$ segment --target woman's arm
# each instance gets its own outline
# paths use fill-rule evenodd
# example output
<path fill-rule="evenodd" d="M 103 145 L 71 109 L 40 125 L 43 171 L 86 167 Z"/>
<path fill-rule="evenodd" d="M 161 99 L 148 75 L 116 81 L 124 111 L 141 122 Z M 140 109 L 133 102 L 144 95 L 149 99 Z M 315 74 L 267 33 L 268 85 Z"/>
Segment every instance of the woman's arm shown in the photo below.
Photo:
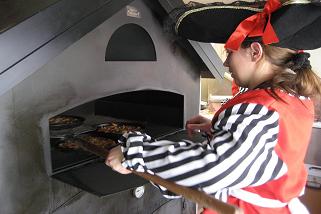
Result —
<path fill-rule="evenodd" d="M 254 104 L 238 104 L 221 112 L 215 120 L 212 127 L 214 131 L 212 140 L 208 145 L 204 145 L 188 141 L 173 142 L 164 140 L 152 142 L 150 137 L 146 134 L 137 132 L 129 134 L 122 139 L 123 143 L 122 150 L 125 159 L 122 163 L 122 166 L 128 169 L 140 171 L 146 171 L 185 186 L 201 189 L 208 193 L 214 193 L 226 188 L 240 188 L 253 185 L 259 185 L 271 180 L 276 179 L 283 175 L 287 170 L 286 166 L 280 158 L 275 153 L 274 148 L 277 142 L 278 130 L 278 114 L 274 111 L 269 111 L 265 106 Z M 165 188 L 159 187 L 164 195 L 173 196 Z"/>

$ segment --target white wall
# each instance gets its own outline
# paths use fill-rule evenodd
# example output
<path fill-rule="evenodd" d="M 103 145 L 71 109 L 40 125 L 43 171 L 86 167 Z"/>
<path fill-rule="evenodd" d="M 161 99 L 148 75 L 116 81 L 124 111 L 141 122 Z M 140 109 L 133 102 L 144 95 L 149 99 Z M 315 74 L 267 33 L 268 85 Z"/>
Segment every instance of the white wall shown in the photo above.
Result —
<path fill-rule="evenodd" d="M 306 51 L 309 52 L 311 55 L 310 60 L 312 67 L 312 68 L 319 77 L 321 78 L 321 48 L 311 51 Z"/>

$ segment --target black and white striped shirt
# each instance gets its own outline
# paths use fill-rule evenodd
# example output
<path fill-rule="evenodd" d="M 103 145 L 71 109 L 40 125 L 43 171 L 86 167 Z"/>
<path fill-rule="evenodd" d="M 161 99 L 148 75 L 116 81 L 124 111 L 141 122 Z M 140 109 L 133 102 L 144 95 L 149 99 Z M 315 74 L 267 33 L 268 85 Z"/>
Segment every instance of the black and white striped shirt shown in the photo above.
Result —
<path fill-rule="evenodd" d="M 257 186 L 280 177 L 287 172 L 287 168 L 283 161 L 275 153 L 274 148 L 277 142 L 279 127 L 279 116 L 277 112 L 269 110 L 263 105 L 248 103 L 241 103 L 226 109 L 220 113 L 213 122 L 212 130 L 213 134 L 211 141 L 206 144 L 196 143 L 186 140 L 175 142 L 165 140 L 157 141 L 152 141 L 149 135 L 137 132 L 126 134 L 120 140 L 123 144 L 122 149 L 125 159 L 122 165 L 132 170 L 145 171 L 173 181 L 178 184 L 202 190 L 223 200 L 227 197 L 229 190 L 243 188 L 249 186 Z M 159 187 L 164 196 L 171 198 L 176 196 L 164 188 Z"/>

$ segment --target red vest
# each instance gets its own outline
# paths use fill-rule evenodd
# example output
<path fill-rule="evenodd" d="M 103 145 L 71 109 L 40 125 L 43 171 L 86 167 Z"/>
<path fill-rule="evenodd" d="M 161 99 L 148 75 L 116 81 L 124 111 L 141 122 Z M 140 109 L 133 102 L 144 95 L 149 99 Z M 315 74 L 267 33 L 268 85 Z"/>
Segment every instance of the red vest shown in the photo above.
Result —
<path fill-rule="evenodd" d="M 287 204 L 292 199 L 298 197 L 305 186 L 307 175 L 304 164 L 304 159 L 310 139 L 312 129 L 312 125 L 314 117 L 314 109 L 312 101 L 307 98 L 298 99 L 298 98 L 278 90 L 277 93 L 284 101 L 277 100 L 270 95 L 265 89 L 257 89 L 239 95 L 227 102 L 215 115 L 213 120 L 224 110 L 234 105 L 241 103 L 251 103 L 260 104 L 266 107 L 270 110 L 278 112 L 279 116 L 279 128 L 278 141 L 275 147 L 275 152 L 283 162 L 288 166 L 288 172 L 277 180 L 270 181 L 262 185 L 254 187 L 248 187 L 241 189 L 255 194 L 263 198 L 276 200 Z M 242 208 L 245 213 L 262 213 L 266 214 L 271 213 L 275 214 L 280 213 L 289 213 L 288 206 L 275 208 L 266 208 L 254 205 L 243 200 L 229 195 L 228 202 Z M 203 212 L 208 214 L 208 211 Z"/>

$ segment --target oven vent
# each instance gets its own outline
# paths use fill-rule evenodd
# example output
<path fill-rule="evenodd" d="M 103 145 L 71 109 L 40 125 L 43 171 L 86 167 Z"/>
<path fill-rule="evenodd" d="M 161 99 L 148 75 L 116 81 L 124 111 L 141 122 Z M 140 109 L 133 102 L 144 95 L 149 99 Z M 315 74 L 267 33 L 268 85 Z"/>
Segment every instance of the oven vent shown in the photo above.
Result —
<path fill-rule="evenodd" d="M 136 24 L 131 23 L 123 25 L 116 30 L 111 37 L 106 48 L 105 61 L 156 61 L 156 53 L 154 44 L 152 39 L 146 30 L 142 27 Z"/>

